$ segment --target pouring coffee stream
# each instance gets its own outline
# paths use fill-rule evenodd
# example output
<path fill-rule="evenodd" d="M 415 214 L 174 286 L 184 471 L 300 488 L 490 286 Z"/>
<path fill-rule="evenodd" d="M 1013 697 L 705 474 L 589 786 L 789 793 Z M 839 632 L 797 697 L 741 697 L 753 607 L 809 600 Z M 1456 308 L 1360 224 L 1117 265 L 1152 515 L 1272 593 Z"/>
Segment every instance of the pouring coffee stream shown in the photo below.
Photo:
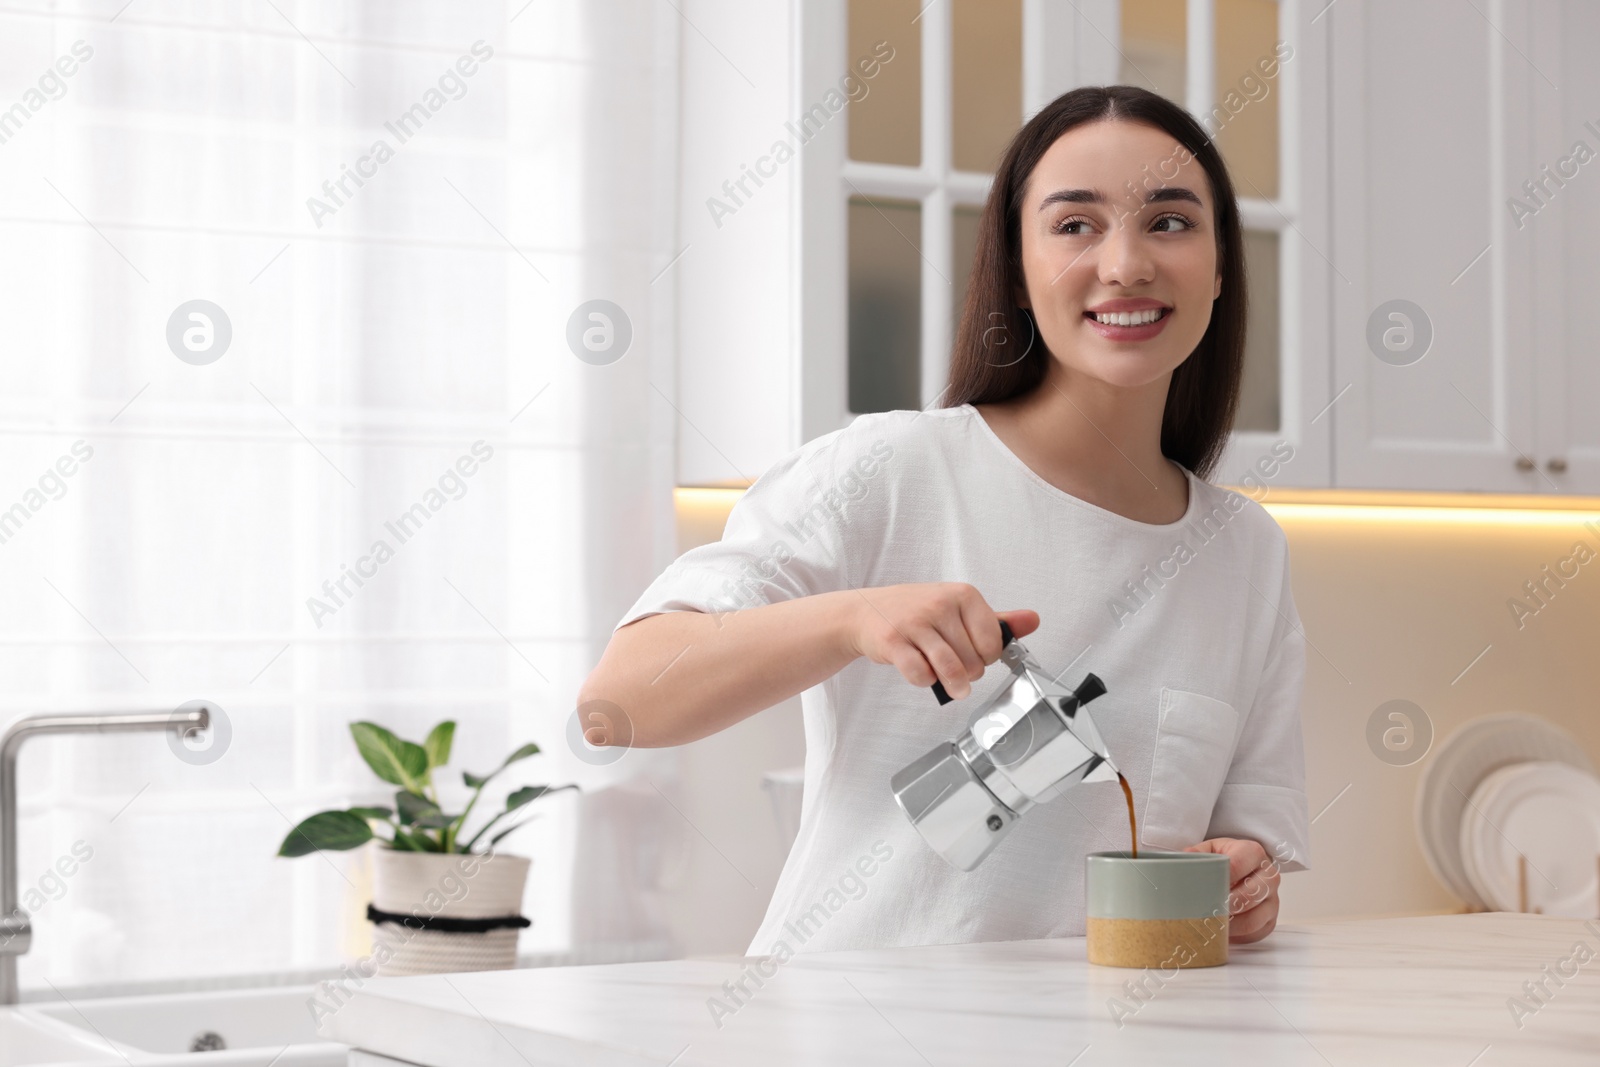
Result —
<path fill-rule="evenodd" d="M 1076 689 L 1068 690 L 1044 671 L 1002 620 L 1002 659 L 1013 675 L 975 711 L 964 730 L 898 771 L 890 780 L 895 799 L 924 840 L 951 865 L 970 872 L 995 848 L 1028 809 L 1078 783 L 1119 781 L 1129 804 L 1130 829 L 1134 828 L 1131 788 L 1112 760 L 1086 704 L 1107 692 L 1097 676 L 1088 673 Z M 952 700 L 940 683 L 932 687 L 941 705 Z"/>
<path fill-rule="evenodd" d="M 1138 859 L 1138 835 L 1133 796 L 1131 786 L 1126 777 L 1119 772 L 1118 781 L 1124 794 L 1127 806 L 1130 830 L 1131 850 L 1131 858 Z"/>

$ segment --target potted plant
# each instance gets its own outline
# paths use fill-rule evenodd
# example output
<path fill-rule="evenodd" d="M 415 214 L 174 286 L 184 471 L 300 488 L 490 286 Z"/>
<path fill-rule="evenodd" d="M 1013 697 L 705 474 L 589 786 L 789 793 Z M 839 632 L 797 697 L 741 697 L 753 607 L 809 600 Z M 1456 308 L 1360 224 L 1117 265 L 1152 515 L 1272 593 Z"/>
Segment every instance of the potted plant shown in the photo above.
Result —
<path fill-rule="evenodd" d="M 493 846 L 535 816 L 503 822 L 541 796 L 577 786 L 525 786 L 510 793 L 504 805 L 467 836 L 466 825 L 487 785 L 510 766 L 541 751 L 535 743 L 521 745 L 488 775 L 462 774 L 471 796 L 459 815 L 444 812 L 432 776 L 449 761 L 456 723 L 447 720 L 434 727 L 420 746 L 370 722 L 353 722 L 349 728 L 360 755 L 379 778 L 398 787 L 394 807 L 364 806 L 316 813 L 295 826 L 283 840 L 277 855 L 296 858 L 320 850 L 350 850 L 376 840 L 373 901 L 367 909 L 375 934 L 374 959 L 380 976 L 510 968 L 514 965 L 518 930 L 531 924 L 519 910 L 530 860 L 496 852 Z"/>

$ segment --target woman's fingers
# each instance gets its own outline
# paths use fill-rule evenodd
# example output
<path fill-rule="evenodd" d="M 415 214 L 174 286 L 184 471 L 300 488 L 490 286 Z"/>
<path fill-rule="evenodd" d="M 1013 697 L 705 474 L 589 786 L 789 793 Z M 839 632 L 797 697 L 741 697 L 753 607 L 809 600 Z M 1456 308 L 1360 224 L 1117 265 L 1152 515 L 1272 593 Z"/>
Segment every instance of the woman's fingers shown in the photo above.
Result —
<path fill-rule="evenodd" d="M 958 658 L 967 681 L 975 681 L 982 676 L 987 663 L 998 657 L 1000 634 L 998 622 L 975 595 L 971 598 L 964 598 L 955 605 L 955 610 L 935 616 L 932 621 L 934 628 Z M 989 615 L 991 633 L 987 642 L 978 639 L 983 626 L 981 621 L 974 623 L 971 617 Z M 995 650 L 992 655 L 985 653 L 986 645 L 993 645 Z"/>
<path fill-rule="evenodd" d="M 997 618 L 1005 620 L 1010 627 L 1015 637 L 1019 638 L 1027 636 L 1037 630 L 1040 624 L 1040 615 L 1033 610 L 1023 609 L 996 612 Z"/>
<path fill-rule="evenodd" d="M 962 599 L 959 606 L 958 622 L 964 638 L 974 650 L 975 670 L 972 676 L 974 680 L 981 676 L 987 665 L 997 660 L 1000 656 L 1003 646 L 999 617 L 973 589 L 971 596 Z"/>
<path fill-rule="evenodd" d="M 1230 886 L 1236 887 L 1253 872 L 1264 868 L 1270 863 L 1265 850 L 1258 842 L 1248 839 L 1212 838 L 1188 847 L 1184 851 L 1208 852 L 1227 856 L 1229 860 L 1229 878 Z"/>
<path fill-rule="evenodd" d="M 1275 892 L 1277 881 L 1275 877 L 1269 877 L 1265 871 L 1252 871 L 1230 889 L 1230 910 L 1237 912 L 1245 910 L 1260 903 Z"/>
<path fill-rule="evenodd" d="M 905 642 L 897 646 L 891 655 L 890 661 L 910 684 L 922 688 L 927 688 L 940 680 L 921 651 L 913 643 Z"/>
<path fill-rule="evenodd" d="M 972 682 L 982 677 L 988 665 L 999 659 L 1003 646 L 999 623 L 1001 615 L 992 611 L 973 590 L 973 596 L 961 599 L 956 615 L 935 614 L 925 627 L 911 632 L 910 639 L 950 697 L 958 701 L 970 695 Z M 1031 632 L 1039 625 L 1037 613 L 1023 610 L 1004 614 L 1020 617 L 1021 630 L 1008 619 L 1015 637 Z"/>
<path fill-rule="evenodd" d="M 962 698 L 970 688 L 960 659 L 933 628 L 925 626 L 909 634 L 901 633 L 893 643 L 890 660 L 909 683 L 920 688 L 928 688 L 938 681 L 953 700 Z"/>
<path fill-rule="evenodd" d="M 1231 917 L 1229 925 L 1229 942 L 1248 943 L 1260 940 L 1269 934 L 1273 928 L 1278 914 L 1280 898 L 1274 893 L 1269 895 L 1259 904 Z"/>
<path fill-rule="evenodd" d="M 971 689 L 971 679 L 964 659 L 944 636 L 943 630 L 932 625 L 912 634 L 913 640 L 951 698 L 958 700 L 967 696 Z M 960 644 L 966 644 L 964 632 L 956 641 Z M 976 654 L 969 647 L 966 652 L 976 661 Z"/>
<path fill-rule="evenodd" d="M 953 700 L 970 696 L 973 682 L 982 677 L 987 665 L 999 659 L 1002 648 L 1000 620 L 975 587 L 965 583 L 913 583 L 861 591 L 861 602 L 850 612 L 850 641 L 856 652 L 878 663 L 893 664 L 907 681 L 922 688 L 938 682 Z M 1014 610 L 1004 616 L 1018 637 L 1036 630 L 1039 616 L 1030 610 Z"/>
<path fill-rule="evenodd" d="M 1209 852 L 1228 856 L 1230 863 L 1230 889 L 1228 899 L 1230 915 L 1230 942 L 1247 943 L 1264 938 L 1274 928 L 1280 905 L 1280 899 L 1277 890 L 1282 876 L 1276 862 L 1271 859 L 1259 842 L 1247 839 L 1215 838 L 1187 847 L 1184 851 Z"/>

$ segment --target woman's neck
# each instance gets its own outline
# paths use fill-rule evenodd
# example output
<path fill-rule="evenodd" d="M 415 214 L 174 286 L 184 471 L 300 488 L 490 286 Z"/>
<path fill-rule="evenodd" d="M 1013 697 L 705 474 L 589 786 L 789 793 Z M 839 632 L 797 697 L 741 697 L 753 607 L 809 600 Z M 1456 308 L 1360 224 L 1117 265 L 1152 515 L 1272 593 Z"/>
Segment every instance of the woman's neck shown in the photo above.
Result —
<path fill-rule="evenodd" d="M 1081 375 L 1069 375 L 1053 362 L 1044 381 L 1028 394 L 997 403 L 978 405 L 980 413 L 1003 442 L 1040 477 L 1070 495 L 1137 521 L 1160 524 L 1178 521 L 1187 510 L 1187 481 L 1181 469 L 1161 454 L 1160 439 L 1168 377 L 1134 388 L 1118 387 Z"/>

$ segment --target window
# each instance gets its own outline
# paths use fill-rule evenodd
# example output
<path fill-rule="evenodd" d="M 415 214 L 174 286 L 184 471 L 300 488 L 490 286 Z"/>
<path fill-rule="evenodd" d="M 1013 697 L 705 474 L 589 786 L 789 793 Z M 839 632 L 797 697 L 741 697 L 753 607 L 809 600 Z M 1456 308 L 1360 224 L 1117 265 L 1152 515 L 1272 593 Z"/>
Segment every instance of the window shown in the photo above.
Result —
<path fill-rule="evenodd" d="M 654 45 L 680 18 L 663 4 L 623 37 L 583 0 L 529 6 L 388 4 L 143 5 L 82 15 L 71 5 L 19 5 L 0 15 L 9 78 L 0 111 L 24 98 L 0 136 L 9 199 L 0 239 L 7 344 L 0 577 L 8 608 L 0 634 L 5 719 L 39 711 L 168 710 L 201 698 L 226 714 L 232 741 L 195 759 L 149 734 L 29 740 L 19 762 L 19 874 L 36 935 L 18 970 L 24 992 L 125 989 L 261 974 L 325 974 L 369 951 L 365 854 L 274 858 L 289 823 L 324 808 L 393 801 L 355 753 L 346 724 L 372 718 L 415 740 L 445 717 L 460 722 L 445 804 L 462 802 L 461 769 L 484 771 L 526 740 L 545 750 L 490 788 L 578 781 L 505 845 L 532 858 L 523 952 L 561 954 L 624 928 L 600 904 L 633 888 L 576 876 L 605 826 L 578 832 L 613 770 L 582 763 L 563 734 L 599 628 L 618 617 L 655 564 L 651 535 L 670 530 L 666 499 L 643 461 L 672 425 L 645 378 L 665 332 L 651 314 L 651 281 L 671 258 L 672 140 L 654 136 L 648 107 L 677 86 L 674 57 Z M 564 342 L 574 309 L 600 294 L 628 306 L 634 353 L 609 367 L 586 364 Z M 210 300 L 231 322 L 230 345 L 207 360 L 179 338 L 194 299 Z M 606 151 L 591 133 L 637 113 L 639 134 Z M 59 888 L 55 864 L 80 840 L 93 855 Z M 62 55 L 88 69 L 56 80 Z M 641 751 L 625 767 L 659 766 Z"/>

